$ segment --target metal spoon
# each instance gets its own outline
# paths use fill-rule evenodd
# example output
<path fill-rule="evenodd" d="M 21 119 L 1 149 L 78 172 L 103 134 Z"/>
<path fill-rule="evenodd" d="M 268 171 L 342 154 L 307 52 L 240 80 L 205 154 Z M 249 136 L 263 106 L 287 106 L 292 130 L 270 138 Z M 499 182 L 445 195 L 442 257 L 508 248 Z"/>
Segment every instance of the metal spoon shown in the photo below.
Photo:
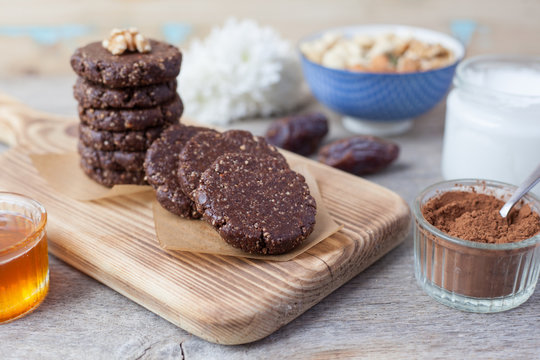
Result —
<path fill-rule="evenodd" d="M 510 198 L 503 206 L 499 212 L 502 217 L 506 218 L 508 214 L 515 204 L 540 181 L 540 164 L 529 176 L 518 188 Z"/>

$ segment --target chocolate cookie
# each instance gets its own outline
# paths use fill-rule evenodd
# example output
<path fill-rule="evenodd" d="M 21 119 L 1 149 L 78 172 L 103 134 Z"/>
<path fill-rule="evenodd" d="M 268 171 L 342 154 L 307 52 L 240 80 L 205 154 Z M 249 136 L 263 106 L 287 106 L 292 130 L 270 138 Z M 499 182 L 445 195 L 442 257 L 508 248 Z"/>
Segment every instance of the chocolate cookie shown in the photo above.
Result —
<path fill-rule="evenodd" d="M 74 87 L 74 96 L 81 106 L 87 108 L 105 109 L 110 108 L 125 109 L 143 107 L 153 107 L 164 103 L 172 99 L 176 94 L 177 82 L 174 80 L 158 84 L 138 87 L 116 88 L 109 88 L 99 84 L 91 82 L 79 77 Z"/>
<path fill-rule="evenodd" d="M 158 140 L 153 143 L 147 151 L 144 166 L 149 184 L 156 190 L 157 199 L 163 208 L 177 215 L 188 218 L 199 218 L 200 214 L 196 210 L 194 203 L 183 192 L 180 187 L 177 174 L 179 154 L 187 142 L 195 135 L 201 132 L 207 131 L 215 133 L 216 132 L 207 128 L 188 126 L 177 124 L 171 126 L 164 131 Z"/>
<path fill-rule="evenodd" d="M 291 170 L 286 163 L 274 157 L 244 153 L 222 155 L 202 174 L 199 185 L 193 194 L 198 211 L 202 213 L 205 220 L 215 227 L 223 239 L 231 245 L 249 253 L 268 254 L 279 254 L 287 252 L 299 245 L 313 230 L 315 222 L 316 204 L 302 175 Z"/>
<path fill-rule="evenodd" d="M 81 159 L 80 164 L 83 171 L 86 175 L 95 181 L 107 187 L 111 187 L 115 185 L 121 184 L 125 184 L 146 185 L 145 176 L 144 171 L 121 171 L 97 168 L 91 166 Z"/>
<path fill-rule="evenodd" d="M 78 147 L 78 151 L 81 157 L 89 167 L 100 168 L 109 170 L 128 171 L 142 171 L 146 152 L 142 151 L 136 152 L 114 151 L 102 151 L 87 147 L 79 142 Z"/>
<path fill-rule="evenodd" d="M 79 105 L 79 117 L 81 122 L 89 126 L 95 130 L 120 131 L 133 130 L 140 130 L 161 125 L 177 123 L 183 111 L 183 105 L 178 94 L 172 100 L 164 104 L 152 108 L 123 110 L 111 109 L 101 109 L 85 108 Z"/>
<path fill-rule="evenodd" d="M 119 55 L 113 55 L 98 42 L 94 42 L 76 50 L 71 59 L 71 66 L 78 75 L 93 82 L 100 83 L 109 87 L 116 87 L 141 86 L 155 84 L 175 79 L 179 73 L 182 59 L 182 55 L 178 48 L 166 43 L 153 40 L 149 40 L 152 49 L 149 53 L 129 52 Z"/>
<path fill-rule="evenodd" d="M 166 126 L 160 126 L 149 128 L 139 131 L 131 131 L 117 132 L 94 130 L 90 127 L 81 123 L 79 126 L 79 141 L 86 146 L 97 150 L 108 151 L 143 151 L 149 148 L 153 141 L 159 137 L 165 127 Z"/>
<path fill-rule="evenodd" d="M 235 130 L 231 130 L 223 133 L 212 133 L 206 132 L 198 134 L 189 140 L 179 156 L 180 164 L 178 171 L 179 181 L 182 189 L 186 195 L 193 199 L 191 192 L 197 188 L 201 174 L 221 155 L 228 153 L 237 153 L 244 152 L 259 156 L 267 155 L 275 158 L 286 165 L 286 160 L 273 146 L 268 144 L 263 138 L 254 136 L 249 131 Z"/>

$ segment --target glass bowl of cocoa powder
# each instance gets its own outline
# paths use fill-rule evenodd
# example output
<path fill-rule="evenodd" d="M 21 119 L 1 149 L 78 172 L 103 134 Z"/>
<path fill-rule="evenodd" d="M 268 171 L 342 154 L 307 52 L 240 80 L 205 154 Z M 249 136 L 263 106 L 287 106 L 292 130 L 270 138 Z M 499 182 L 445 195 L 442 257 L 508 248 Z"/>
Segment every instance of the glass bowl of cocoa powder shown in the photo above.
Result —
<path fill-rule="evenodd" d="M 471 179 L 462 179 L 442 182 L 432 185 L 419 194 L 413 206 L 416 223 L 414 233 L 415 275 L 418 283 L 428 294 L 443 304 L 465 311 L 487 313 L 504 311 L 517 307 L 528 299 L 534 291 L 540 272 L 540 200 L 531 194 L 527 194 L 514 208 L 507 218 L 502 218 L 498 212 L 504 203 L 515 190 L 515 186 L 495 181 Z"/>

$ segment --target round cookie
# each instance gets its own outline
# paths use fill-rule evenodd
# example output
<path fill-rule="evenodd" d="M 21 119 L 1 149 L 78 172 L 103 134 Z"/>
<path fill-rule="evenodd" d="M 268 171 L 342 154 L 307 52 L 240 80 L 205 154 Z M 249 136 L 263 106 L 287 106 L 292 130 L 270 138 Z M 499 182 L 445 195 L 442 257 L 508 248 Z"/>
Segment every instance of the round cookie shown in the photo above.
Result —
<path fill-rule="evenodd" d="M 81 158 L 80 164 L 83 171 L 86 175 L 98 183 L 103 185 L 107 187 L 111 187 L 115 185 L 121 184 L 125 184 L 146 185 L 145 176 L 144 171 L 136 171 L 132 172 L 124 171 L 111 170 L 98 168 L 93 167 L 89 165 Z"/>
<path fill-rule="evenodd" d="M 166 126 L 161 126 L 153 127 L 138 131 L 133 131 L 116 132 L 95 130 L 84 124 L 79 124 L 79 139 L 81 143 L 90 148 L 105 151 L 144 151 L 149 148 L 152 143 L 159 137 L 165 127 Z"/>
<path fill-rule="evenodd" d="M 200 215 L 191 199 L 184 194 L 180 187 L 177 174 L 179 154 L 187 142 L 195 135 L 205 131 L 216 132 L 210 129 L 200 127 L 186 126 L 179 124 L 175 124 L 166 129 L 156 141 L 151 145 L 146 154 L 146 159 L 144 162 L 144 168 L 147 175 L 147 180 L 152 187 L 156 190 L 156 197 L 161 206 L 172 213 L 187 218 L 199 218 Z"/>
<path fill-rule="evenodd" d="M 162 83 L 151 85 L 138 87 L 116 88 L 109 88 L 97 83 L 93 83 L 89 81 L 79 77 L 74 87 L 74 97 L 83 108 L 89 108 L 106 109 L 110 108 L 125 109 L 143 107 L 153 107 L 164 103 L 172 99 L 176 95 L 177 81 L 173 80 Z"/>
<path fill-rule="evenodd" d="M 136 152 L 114 151 L 103 151 L 84 146 L 80 141 L 78 144 L 78 152 L 87 165 L 91 167 L 111 170 L 140 172 L 143 167 L 146 152 L 142 151 Z"/>
<path fill-rule="evenodd" d="M 223 133 L 201 133 L 196 135 L 186 144 L 179 157 L 180 165 L 178 171 L 179 180 L 182 190 L 193 200 L 191 192 L 197 188 L 201 174 L 221 155 L 228 153 L 238 153 L 242 152 L 249 153 L 259 156 L 267 155 L 275 158 L 287 165 L 285 158 L 271 145 L 268 144 L 263 138 L 255 136 L 248 131 L 236 130 L 231 130 Z"/>
<path fill-rule="evenodd" d="M 164 104 L 151 108 L 122 110 L 112 109 L 102 109 L 84 108 L 79 105 L 79 117 L 81 122 L 89 126 L 95 130 L 118 131 L 135 130 L 142 130 L 151 127 L 167 124 L 172 124 L 178 121 L 183 111 L 183 104 L 177 94 L 172 100 Z"/>
<path fill-rule="evenodd" d="M 311 234 L 315 225 L 316 205 L 303 176 L 291 170 L 287 165 L 275 157 L 261 156 L 245 153 L 223 154 L 202 174 L 199 185 L 193 194 L 198 211 L 202 213 L 205 220 L 214 226 L 224 240 L 231 245 L 249 253 L 266 254 L 281 254 L 292 250 Z"/>
<path fill-rule="evenodd" d="M 101 42 L 94 42 L 77 49 L 71 58 L 71 66 L 78 75 L 88 80 L 110 87 L 132 87 L 156 84 L 175 79 L 179 73 L 182 59 L 182 55 L 178 48 L 166 43 L 153 40 L 149 40 L 152 49 L 149 53 L 127 52 L 120 55 L 114 55 L 102 46 Z"/>

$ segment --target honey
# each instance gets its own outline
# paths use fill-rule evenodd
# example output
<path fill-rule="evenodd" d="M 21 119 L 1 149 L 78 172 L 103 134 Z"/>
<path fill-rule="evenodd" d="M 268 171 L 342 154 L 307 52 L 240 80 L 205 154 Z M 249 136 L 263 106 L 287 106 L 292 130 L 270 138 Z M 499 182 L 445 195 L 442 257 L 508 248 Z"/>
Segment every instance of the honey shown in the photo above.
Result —
<path fill-rule="evenodd" d="M 45 230 L 45 222 L 46 214 L 30 210 L 23 213 L 4 211 L 0 207 L 0 323 L 16 319 L 34 310 L 43 300 L 47 294 L 49 283 L 49 277 L 47 247 L 47 240 Z"/>

